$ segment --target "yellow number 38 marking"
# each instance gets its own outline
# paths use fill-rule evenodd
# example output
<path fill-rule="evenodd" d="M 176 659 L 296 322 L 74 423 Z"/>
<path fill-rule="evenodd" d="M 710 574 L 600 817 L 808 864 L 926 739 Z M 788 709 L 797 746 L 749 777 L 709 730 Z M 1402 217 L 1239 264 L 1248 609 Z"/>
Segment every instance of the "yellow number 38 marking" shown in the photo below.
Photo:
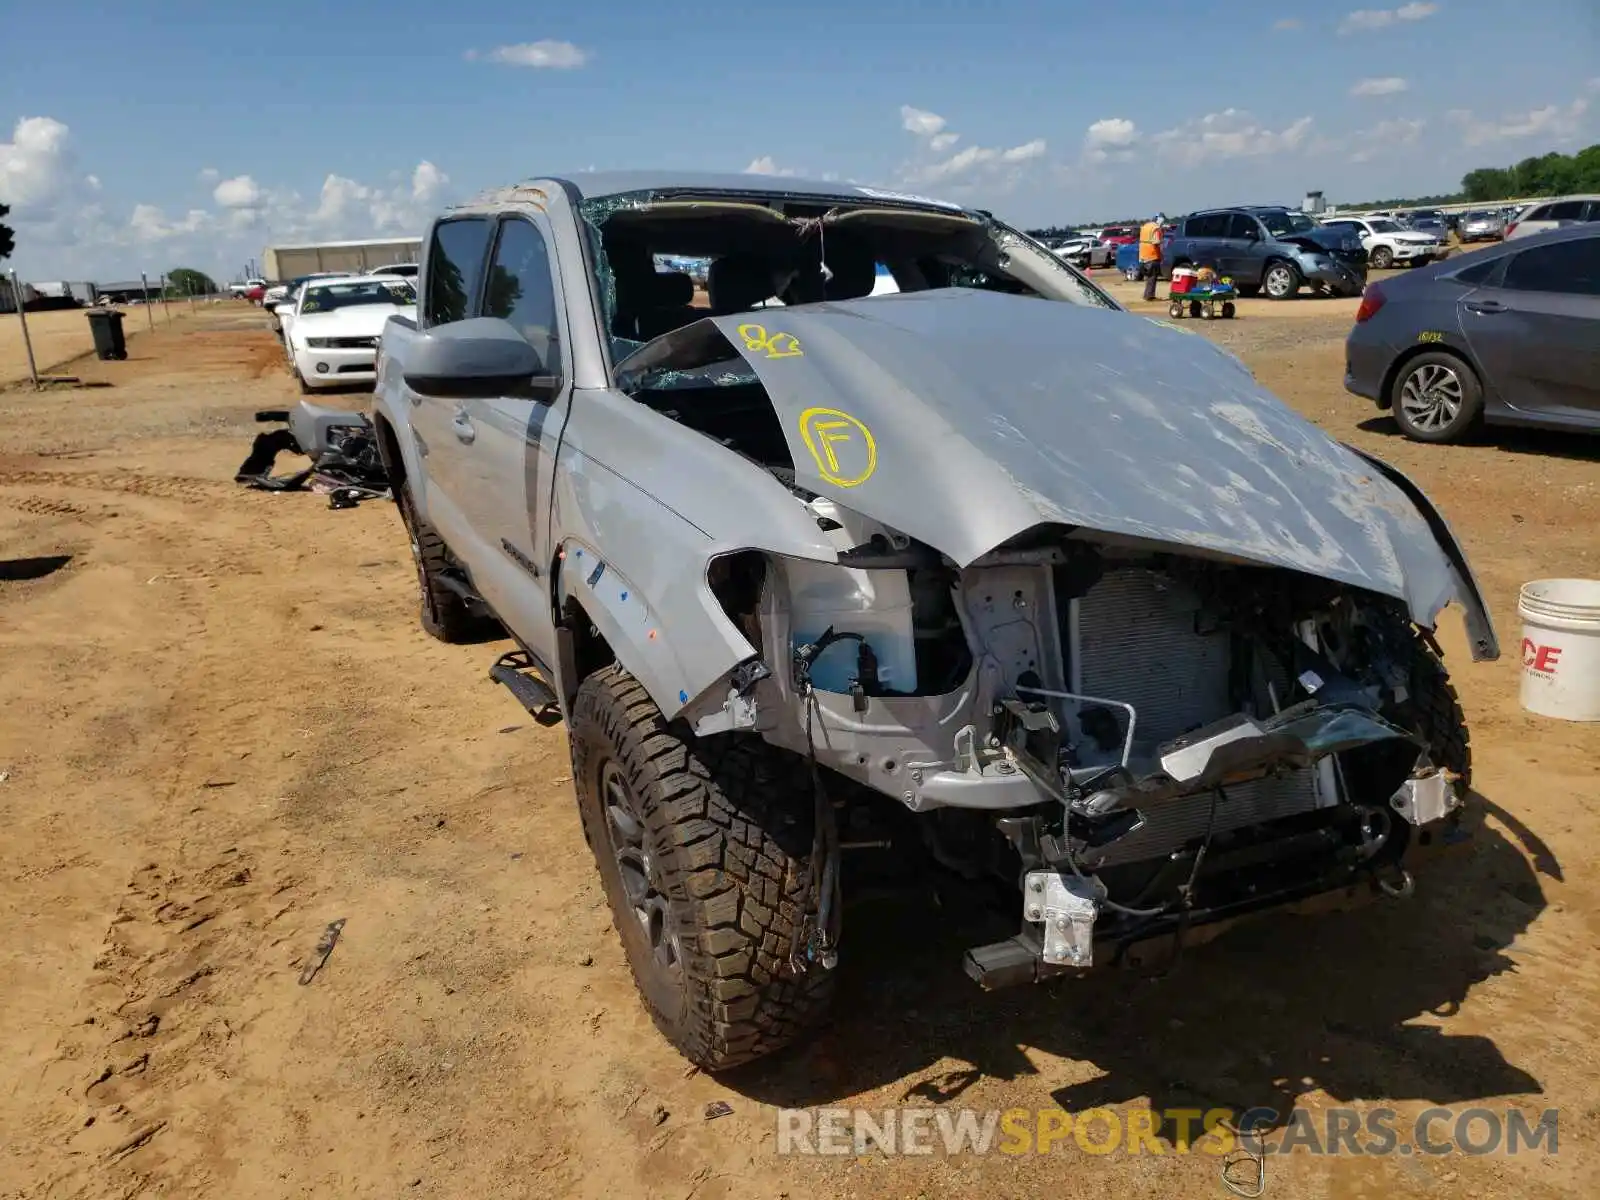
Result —
<path fill-rule="evenodd" d="M 776 331 L 769 333 L 765 327 L 759 324 L 742 324 L 736 329 L 747 350 L 762 353 L 768 359 L 802 356 L 803 352 L 799 342 L 792 334 Z"/>

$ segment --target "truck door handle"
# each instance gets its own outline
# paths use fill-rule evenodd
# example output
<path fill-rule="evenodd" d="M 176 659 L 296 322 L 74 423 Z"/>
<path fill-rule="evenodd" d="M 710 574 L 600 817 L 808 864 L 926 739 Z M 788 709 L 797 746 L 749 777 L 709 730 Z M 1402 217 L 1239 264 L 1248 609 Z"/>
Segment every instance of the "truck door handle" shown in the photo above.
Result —
<path fill-rule="evenodd" d="M 466 444 L 472 443 L 475 438 L 475 429 L 466 413 L 459 410 L 454 416 L 452 422 L 452 430 L 459 441 Z"/>
<path fill-rule="evenodd" d="M 1470 311 L 1482 314 L 1494 314 L 1506 311 L 1505 307 L 1499 302 L 1490 300 L 1477 302 L 1469 301 L 1465 302 L 1464 307 Z"/>

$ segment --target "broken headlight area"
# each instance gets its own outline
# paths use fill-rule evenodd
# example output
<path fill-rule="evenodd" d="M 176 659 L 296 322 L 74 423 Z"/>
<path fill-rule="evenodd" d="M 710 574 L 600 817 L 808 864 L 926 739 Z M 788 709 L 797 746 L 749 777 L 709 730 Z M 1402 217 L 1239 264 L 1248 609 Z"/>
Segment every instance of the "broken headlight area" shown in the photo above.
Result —
<path fill-rule="evenodd" d="M 838 563 L 765 558 L 728 611 L 759 652 L 763 675 L 750 681 L 744 725 L 915 813 L 940 865 L 1023 889 L 1019 937 L 969 956 L 969 970 L 988 986 L 1095 964 L 1107 945 L 1117 948 L 1359 884 L 1404 894 L 1415 849 L 1456 836 L 1468 767 L 1459 713 L 1438 658 L 1397 601 L 1296 572 L 1062 536 L 1051 544 L 1002 548 L 966 568 L 831 501 L 807 500 L 821 524 L 837 526 Z"/>
<path fill-rule="evenodd" d="M 328 495 L 330 508 L 352 507 L 363 499 L 385 498 L 390 494 L 387 473 L 382 460 L 375 429 L 365 413 L 333 410 L 303 403 L 293 410 L 263 410 L 255 415 L 259 423 L 283 423 L 283 427 L 257 433 L 248 456 L 235 473 L 236 482 L 258 490 L 279 491 L 309 490 Z M 272 475 L 278 455 L 286 452 L 310 458 L 310 465 L 284 475 Z"/>

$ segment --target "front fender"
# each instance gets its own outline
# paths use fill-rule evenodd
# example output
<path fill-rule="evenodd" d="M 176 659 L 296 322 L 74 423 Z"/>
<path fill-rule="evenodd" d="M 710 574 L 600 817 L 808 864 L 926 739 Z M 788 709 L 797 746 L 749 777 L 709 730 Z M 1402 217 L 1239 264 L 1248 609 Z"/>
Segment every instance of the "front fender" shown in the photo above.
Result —
<path fill-rule="evenodd" d="M 1446 521 L 1419 486 L 1397 468 L 1374 456 L 1346 443 L 1345 447 L 1379 471 L 1410 499 L 1426 522 L 1440 549 L 1448 561 L 1457 599 L 1461 603 L 1473 659 L 1477 661 L 1493 661 L 1500 657 L 1500 649 L 1497 634 L 1477 581 L 1463 550 Z"/>

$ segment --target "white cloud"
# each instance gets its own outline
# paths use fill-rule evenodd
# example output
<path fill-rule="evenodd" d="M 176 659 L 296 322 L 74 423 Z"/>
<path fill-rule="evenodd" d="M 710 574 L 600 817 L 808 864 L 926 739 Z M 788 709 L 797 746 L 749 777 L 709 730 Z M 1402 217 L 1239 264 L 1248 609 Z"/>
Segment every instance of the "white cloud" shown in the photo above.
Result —
<path fill-rule="evenodd" d="M 1409 84 L 1403 77 L 1373 77 L 1359 80 L 1350 90 L 1350 94 L 1355 97 L 1379 97 L 1397 94 L 1408 90 Z"/>
<path fill-rule="evenodd" d="M 1363 9 L 1350 12 L 1339 25 L 1339 32 L 1344 34 L 1382 30 L 1401 22 L 1413 22 L 1422 20 L 1438 12 L 1440 6 L 1436 3 L 1410 2 L 1393 9 Z"/>
<path fill-rule="evenodd" d="M 84 182 L 87 187 L 94 191 L 99 191 L 102 185 L 98 176 L 92 173 L 84 176 Z"/>
<path fill-rule="evenodd" d="M 1091 148 L 1112 147 L 1120 148 L 1130 146 L 1138 137 L 1137 126 L 1133 121 L 1125 118 L 1107 118 L 1096 121 L 1088 127 L 1085 140 L 1087 146 Z"/>
<path fill-rule="evenodd" d="M 761 175 L 778 176 L 793 176 L 798 173 L 793 168 L 779 167 L 772 155 L 763 155 L 752 160 L 744 169 L 744 173 Z"/>
<path fill-rule="evenodd" d="M 1218 113 L 1212 113 L 1156 134 L 1151 139 L 1164 157 L 1184 166 L 1197 166 L 1209 161 L 1266 156 L 1299 150 L 1307 143 L 1314 120 L 1309 116 L 1302 117 L 1279 129 L 1263 126 L 1247 111 L 1230 108 Z"/>
<path fill-rule="evenodd" d="M 544 39 L 533 42 L 498 46 L 482 55 L 475 51 L 469 51 L 466 56 L 470 60 L 481 58 L 494 63 L 540 69 L 574 69 L 584 66 L 590 58 L 589 52 L 568 41 Z"/>
<path fill-rule="evenodd" d="M 1007 163 L 1017 163 L 1042 157 L 1046 153 L 1047 145 L 1045 139 L 1034 139 L 1028 142 L 1012 147 L 1001 152 L 1000 161 Z"/>
<path fill-rule="evenodd" d="M 916 108 L 910 105 L 902 105 L 900 110 L 903 128 L 916 136 L 931 138 L 941 133 L 947 123 L 945 118 L 934 113 Z"/>
<path fill-rule="evenodd" d="M 197 178 L 202 182 L 214 182 L 220 177 L 220 173 L 218 169 L 214 167 L 204 167 L 198 173 Z"/>
<path fill-rule="evenodd" d="M 1348 140 L 1349 158 L 1352 163 L 1364 163 L 1378 159 L 1395 150 L 1406 150 L 1416 145 L 1427 125 L 1425 118 L 1388 118 L 1355 134 Z"/>
<path fill-rule="evenodd" d="M 50 117 L 24 117 L 17 122 L 10 142 L 0 143 L 0 199 L 10 206 L 18 220 L 48 217 L 73 188 L 77 175 L 73 169 L 74 157 L 70 148 L 70 132 L 67 125 Z"/>
<path fill-rule="evenodd" d="M 1042 157 L 1048 148 L 1044 139 L 1035 139 L 1009 148 L 1001 148 L 970 145 L 946 159 L 927 164 L 913 170 L 910 175 L 911 181 L 924 183 L 950 179 L 970 174 L 979 168 L 1002 164 L 1014 165 Z"/>
<path fill-rule="evenodd" d="M 245 209 L 257 207 L 262 201 L 262 190 L 250 175 L 246 174 L 224 180 L 217 184 L 213 191 L 213 199 L 221 207 L 231 209 Z"/>
<path fill-rule="evenodd" d="M 1588 96 L 1580 96 L 1565 105 L 1553 104 L 1529 111 L 1503 115 L 1498 119 L 1480 118 L 1469 110 L 1459 109 L 1450 111 L 1449 116 L 1461 129 L 1463 143 L 1468 146 L 1478 146 L 1497 141 L 1538 137 L 1548 141 L 1564 141 L 1574 138 L 1584 127 L 1592 106 Z"/>
<path fill-rule="evenodd" d="M 959 141 L 960 135 L 954 132 L 948 132 L 935 133 L 928 141 L 929 148 L 936 153 L 941 153 L 948 149 Z"/>
<path fill-rule="evenodd" d="M 136 242 L 146 244 L 156 243 L 201 232 L 211 227 L 214 223 L 211 215 L 202 209 L 191 209 L 182 218 L 169 222 L 163 210 L 155 206 L 140 203 L 134 209 L 129 222 L 129 229 Z"/>

